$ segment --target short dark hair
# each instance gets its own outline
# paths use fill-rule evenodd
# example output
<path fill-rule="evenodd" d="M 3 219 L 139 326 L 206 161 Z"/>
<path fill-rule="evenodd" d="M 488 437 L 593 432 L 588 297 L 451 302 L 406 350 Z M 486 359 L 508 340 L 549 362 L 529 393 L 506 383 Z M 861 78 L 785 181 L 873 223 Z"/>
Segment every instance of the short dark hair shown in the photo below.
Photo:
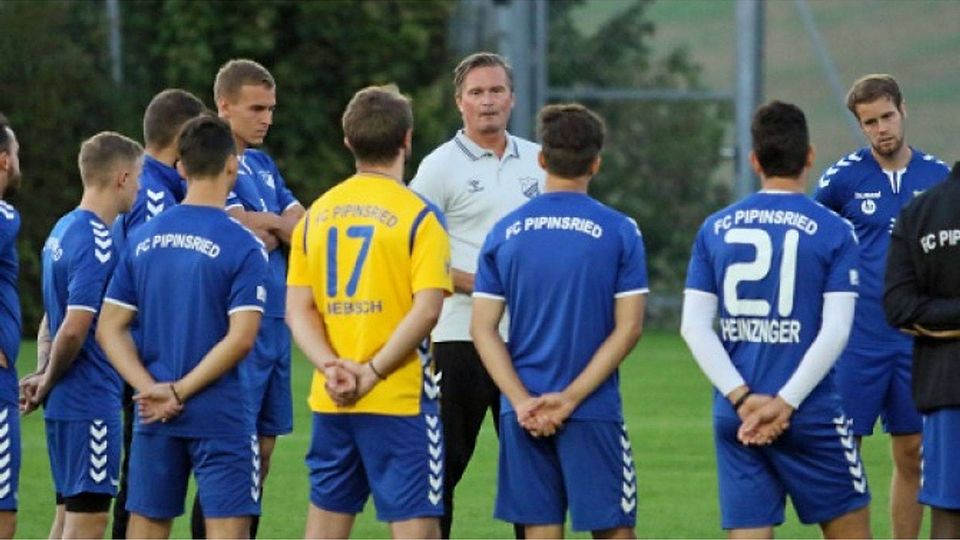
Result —
<path fill-rule="evenodd" d="M 752 149 L 765 176 L 795 178 L 801 174 L 806 164 L 810 145 L 809 134 L 806 118 L 802 110 L 795 105 L 775 100 L 763 105 L 756 110 L 751 123 Z"/>
<path fill-rule="evenodd" d="M 869 74 L 857 80 L 848 92 L 846 100 L 848 109 L 859 120 L 856 109 L 856 105 L 872 102 L 885 97 L 890 99 L 900 111 L 903 98 L 898 83 L 890 74 Z"/>
<path fill-rule="evenodd" d="M 222 98 L 233 99 L 244 85 L 259 85 L 271 89 L 277 87 L 274 78 L 266 68 L 257 62 L 249 59 L 233 59 L 222 65 L 216 76 L 214 84 L 214 99 L 218 100 Z"/>
<path fill-rule="evenodd" d="M 189 92 L 179 89 L 166 89 L 154 96 L 147 107 L 143 119 L 143 125 L 144 141 L 146 145 L 158 148 L 166 148 L 173 144 L 184 123 L 200 114 L 206 110 L 204 104 L 195 96 Z"/>
<path fill-rule="evenodd" d="M 395 85 L 365 87 L 355 94 L 348 104 L 342 117 L 342 123 L 344 134 L 357 161 L 373 164 L 387 164 L 395 159 L 399 150 L 404 146 L 406 134 L 413 126 L 413 115 L 409 98 L 401 94 Z"/>
<path fill-rule="evenodd" d="M 460 96 L 467 74 L 474 69 L 484 67 L 499 67 L 503 68 L 506 74 L 510 91 L 512 92 L 513 88 L 513 73 L 512 68 L 505 58 L 497 54 L 488 52 L 478 52 L 470 55 L 465 58 L 458 64 L 454 70 L 454 76 L 455 96 Z"/>
<path fill-rule="evenodd" d="M 191 179 L 216 177 L 223 171 L 228 159 L 231 154 L 236 154 L 236 145 L 229 125 L 221 119 L 211 114 L 203 114 L 188 121 L 184 126 L 179 136 L 178 149 L 180 160 L 187 177 Z"/>
<path fill-rule="evenodd" d="M 81 145 L 78 158 L 78 165 L 84 186 L 103 186 L 109 181 L 109 177 L 119 163 L 131 163 L 141 158 L 144 150 L 139 143 L 118 133 L 110 131 L 98 133 L 84 141 Z"/>
<path fill-rule="evenodd" d="M 11 144 L 11 140 L 10 133 L 12 129 L 6 116 L 2 113 L 0 113 L 0 152 L 5 152 L 9 151 Z"/>
<path fill-rule="evenodd" d="M 605 128 L 603 120 L 596 114 L 581 104 L 548 104 L 538 113 L 537 128 L 547 172 L 565 178 L 576 178 L 589 173 L 590 168 L 602 150 L 605 136 Z"/>

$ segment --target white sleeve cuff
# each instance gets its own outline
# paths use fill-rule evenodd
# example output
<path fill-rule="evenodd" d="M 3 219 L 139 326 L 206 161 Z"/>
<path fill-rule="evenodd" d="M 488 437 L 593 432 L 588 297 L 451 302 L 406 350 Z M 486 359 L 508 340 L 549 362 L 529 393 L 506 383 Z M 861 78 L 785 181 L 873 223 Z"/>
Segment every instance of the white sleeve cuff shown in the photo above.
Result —
<path fill-rule="evenodd" d="M 734 365 L 713 327 L 713 322 L 718 306 L 718 299 L 716 295 L 697 290 L 687 289 L 684 293 L 681 324 L 681 334 L 701 369 L 713 385 L 725 396 L 739 386 L 745 384 L 743 378 Z"/>
<path fill-rule="evenodd" d="M 839 292 L 824 294 L 824 301 L 822 309 L 822 322 L 820 330 L 791 377 L 778 393 L 781 398 L 796 410 L 832 367 L 846 345 L 854 317 L 856 294 Z"/>

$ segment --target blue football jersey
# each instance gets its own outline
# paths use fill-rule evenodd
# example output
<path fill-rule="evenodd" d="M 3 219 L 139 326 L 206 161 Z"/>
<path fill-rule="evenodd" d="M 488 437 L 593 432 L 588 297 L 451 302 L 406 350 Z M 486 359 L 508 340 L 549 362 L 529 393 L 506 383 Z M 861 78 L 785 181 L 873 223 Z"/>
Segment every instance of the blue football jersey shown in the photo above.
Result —
<path fill-rule="evenodd" d="M 93 212 L 78 208 L 63 216 L 55 225 L 44 245 L 42 253 L 42 280 L 43 302 L 51 336 L 56 336 L 69 310 L 84 310 L 95 314 L 99 313 L 105 290 L 118 259 L 108 226 Z M 122 381 L 95 340 L 96 318 L 76 358 L 51 391 L 45 405 L 45 418 L 57 420 L 91 420 L 117 414 L 121 407 Z"/>
<path fill-rule="evenodd" d="M 227 208 L 242 207 L 244 211 L 261 212 L 269 212 L 280 215 L 288 208 L 299 203 L 290 190 L 286 187 L 285 182 L 274 162 L 268 155 L 261 151 L 248 148 L 240 157 L 239 169 L 235 186 L 227 200 Z M 286 258 L 281 249 L 274 249 L 269 254 L 269 273 L 267 281 L 268 302 L 263 316 L 283 318 L 285 314 L 285 288 L 287 268 Z"/>
<path fill-rule="evenodd" d="M 181 202 L 185 195 L 185 181 L 179 174 L 176 169 L 154 158 L 148 154 L 144 154 L 143 168 L 139 180 L 140 184 L 135 201 L 130 211 L 118 217 L 113 225 L 112 234 L 118 253 L 125 249 L 127 236 L 138 226 L 155 217 L 165 210 Z"/>
<path fill-rule="evenodd" d="M 142 337 L 138 354 L 156 381 L 175 381 L 190 372 L 227 333 L 230 313 L 242 310 L 262 310 L 265 300 L 266 255 L 260 242 L 249 231 L 218 208 L 192 205 L 177 205 L 136 229 L 129 237 L 129 246 L 119 262 L 106 294 L 106 301 L 136 310 Z M 135 425 L 138 431 L 189 437 L 230 436 L 254 431 L 254 421 L 237 366 L 187 401 L 181 414 L 166 424 Z"/>
<path fill-rule="evenodd" d="M 648 285 L 642 236 L 635 222 L 584 194 L 565 192 L 550 192 L 533 199 L 498 222 L 488 235 L 480 253 L 474 291 L 476 296 L 504 299 L 510 314 L 509 348 L 515 369 L 528 391 L 534 395 L 563 390 L 582 372 L 601 344 L 613 332 L 615 297 L 646 293 Z M 622 421 L 622 409 L 618 386 L 618 373 L 614 373 L 572 412 L 571 418 L 606 421 Z M 501 413 L 513 411 L 509 401 L 503 396 Z"/>
<path fill-rule="evenodd" d="M 22 324 L 18 288 L 19 263 L 16 242 L 21 223 L 19 212 L 6 201 L 0 200 L 0 347 L 8 361 L 8 367 L 0 370 L 0 405 L 16 405 L 18 401 L 18 380 L 15 364 L 19 351 L 22 334 Z"/>
<path fill-rule="evenodd" d="M 856 294 L 858 281 L 858 246 L 851 225 L 834 213 L 800 193 L 761 191 L 708 217 L 698 232 L 687 272 L 686 288 L 718 296 L 719 336 L 734 365 L 751 389 L 758 393 L 775 395 L 790 378 L 819 331 L 825 292 Z M 839 410 L 839 399 L 832 378 L 829 374 L 811 392 L 794 415 L 796 419 Z M 736 414 L 727 400 L 716 391 L 713 414 L 736 418 Z"/>
<path fill-rule="evenodd" d="M 861 148 L 828 168 L 820 179 L 814 198 L 853 223 L 860 245 L 860 258 L 859 265 L 861 284 L 849 346 L 889 350 L 892 346 L 910 352 L 913 339 L 891 327 L 886 321 L 882 304 L 886 258 L 894 223 L 902 208 L 916 196 L 944 179 L 950 171 L 945 164 L 933 156 L 913 148 L 912 157 L 906 168 L 898 171 L 884 171 L 868 148 Z"/>

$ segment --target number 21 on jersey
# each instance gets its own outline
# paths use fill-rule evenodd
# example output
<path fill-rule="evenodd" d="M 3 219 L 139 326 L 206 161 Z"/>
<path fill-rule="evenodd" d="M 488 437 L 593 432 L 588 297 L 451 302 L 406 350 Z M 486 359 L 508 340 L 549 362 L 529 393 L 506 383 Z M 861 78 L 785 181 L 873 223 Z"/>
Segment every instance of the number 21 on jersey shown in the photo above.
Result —
<path fill-rule="evenodd" d="M 770 274 L 773 256 L 773 243 L 770 235 L 765 229 L 749 228 L 734 228 L 727 231 L 723 238 L 726 244 L 741 244 L 750 245 L 755 248 L 756 256 L 753 261 L 732 263 L 726 270 L 723 281 L 724 307 L 731 316 L 766 317 L 770 315 L 771 305 L 766 299 L 742 298 L 738 295 L 737 286 L 742 282 L 758 282 L 764 280 Z M 797 258 L 799 241 L 799 231 L 791 229 L 784 233 L 782 242 L 783 252 L 779 270 L 779 289 L 777 293 L 777 312 L 780 317 L 789 317 L 793 311 L 796 281 Z"/>

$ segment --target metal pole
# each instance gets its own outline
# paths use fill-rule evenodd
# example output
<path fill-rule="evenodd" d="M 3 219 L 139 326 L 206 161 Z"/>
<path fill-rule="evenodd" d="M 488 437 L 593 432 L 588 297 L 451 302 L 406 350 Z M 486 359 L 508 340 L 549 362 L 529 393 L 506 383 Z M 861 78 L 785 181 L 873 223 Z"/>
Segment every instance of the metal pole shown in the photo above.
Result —
<path fill-rule="evenodd" d="M 535 0 L 534 9 L 534 54 L 536 58 L 534 68 L 534 84 L 535 90 L 533 104 L 533 111 L 536 115 L 542 107 L 547 104 L 549 94 L 548 65 L 548 0 Z"/>
<path fill-rule="evenodd" d="M 121 53 L 122 49 L 120 26 L 121 19 L 119 9 L 118 0 L 106 0 L 106 9 L 109 28 L 109 47 L 111 63 L 111 75 L 113 82 L 117 85 L 122 84 L 123 80 L 122 57 Z"/>
<path fill-rule="evenodd" d="M 860 140 L 861 130 L 858 123 L 846 108 L 846 92 L 841 84 L 837 70 L 818 30 L 815 20 L 807 2 L 803 0 L 795 0 L 795 5 L 805 28 L 815 48 L 816 52 L 828 81 L 838 103 L 841 104 L 842 116 L 847 119 L 847 124 L 856 142 Z"/>
<path fill-rule="evenodd" d="M 735 110 L 736 124 L 736 170 L 735 197 L 740 199 L 755 191 L 758 185 L 758 181 L 750 166 L 749 155 L 752 145 L 750 125 L 753 112 L 760 103 L 762 90 L 763 26 L 762 0 L 736 0 L 736 39 L 737 61 Z"/>
<path fill-rule="evenodd" d="M 511 133 L 524 138 L 532 138 L 535 94 L 530 38 L 532 22 L 532 3 L 526 0 L 513 0 L 505 5 L 498 5 L 498 20 L 501 32 L 500 45 L 500 53 L 506 57 L 512 66 L 515 103 L 511 116 L 509 127 Z"/>

